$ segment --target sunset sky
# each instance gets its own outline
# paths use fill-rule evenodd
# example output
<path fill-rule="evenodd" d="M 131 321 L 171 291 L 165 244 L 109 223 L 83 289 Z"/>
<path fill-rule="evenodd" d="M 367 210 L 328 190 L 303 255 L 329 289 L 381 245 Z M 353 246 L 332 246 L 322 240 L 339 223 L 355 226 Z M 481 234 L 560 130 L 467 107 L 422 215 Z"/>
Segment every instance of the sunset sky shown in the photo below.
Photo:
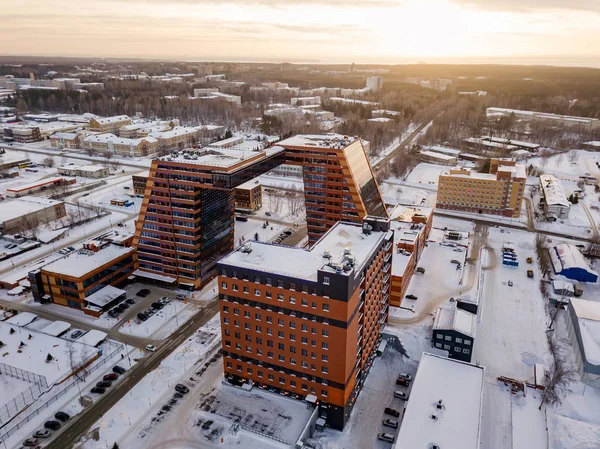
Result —
<path fill-rule="evenodd" d="M 198 60 L 365 62 L 397 63 L 422 61 L 435 62 L 509 62 L 516 59 L 522 62 L 582 61 L 580 65 L 600 65 L 600 0 L 243 0 L 233 1 L 209 0 L 0 0 L 0 55 L 92 56 L 139 57 Z"/>

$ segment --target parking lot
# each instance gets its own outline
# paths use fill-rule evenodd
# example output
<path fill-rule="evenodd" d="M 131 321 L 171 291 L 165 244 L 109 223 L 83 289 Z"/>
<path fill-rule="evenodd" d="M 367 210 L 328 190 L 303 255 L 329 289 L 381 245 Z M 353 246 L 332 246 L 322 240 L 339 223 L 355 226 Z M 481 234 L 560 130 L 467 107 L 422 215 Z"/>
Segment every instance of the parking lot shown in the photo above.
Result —
<path fill-rule="evenodd" d="M 408 373 L 414 377 L 417 366 L 416 362 L 408 359 L 400 354 L 392 345 L 388 345 L 381 357 L 376 357 L 370 372 L 359 396 L 349 421 L 343 433 L 327 428 L 322 432 L 317 432 L 313 438 L 307 441 L 318 449 L 330 448 L 333 442 L 346 449 L 352 449 L 375 448 L 388 449 L 393 445 L 389 443 L 377 440 L 377 434 L 383 432 L 397 436 L 399 430 L 388 427 L 382 425 L 383 419 L 393 419 L 401 423 L 404 409 L 405 401 L 394 397 L 395 390 L 406 392 L 410 398 L 410 389 L 396 385 L 396 380 L 400 373 Z M 400 416 L 396 418 L 383 412 L 387 406 L 400 412 Z"/>

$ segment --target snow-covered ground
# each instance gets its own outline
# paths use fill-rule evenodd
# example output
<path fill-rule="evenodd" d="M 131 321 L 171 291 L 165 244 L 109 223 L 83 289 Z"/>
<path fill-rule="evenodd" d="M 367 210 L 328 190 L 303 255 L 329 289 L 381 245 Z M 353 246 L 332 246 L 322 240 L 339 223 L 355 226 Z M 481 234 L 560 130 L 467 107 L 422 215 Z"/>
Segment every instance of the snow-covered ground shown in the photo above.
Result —
<path fill-rule="evenodd" d="M 263 191 L 265 187 L 281 187 L 287 189 L 295 189 L 299 191 L 304 191 L 304 185 L 302 177 L 289 177 L 279 176 L 268 174 L 257 177 L 263 186 Z"/>
<path fill-rule="evenodd" d="M 577 182 L 580 176 L 589 173 L 593 176 L 600 177 L 600 170 L 596 164 L 600 162 L 600 154 L 597 152 L 581 150 L 571 150 L 570 152 L 554 155 L 547 158 L 538 157 L 527 159 L 523 164 L 539 167 L 546 174 L 552 174 L 560 179 Z"/>
<path fill-rule="evenodd" d="M 128 320 L 119 327 L 119 332 L 124 334 L 135 335 L 143 337 L 151 337 L 154 339 L 165 339 L 197 312 L 197 306 L 194 304 L 185 304 L 181 301 L 173 300 L 172 301 L 145 321 L 141 321 L 136 318 Z"/>
<path fill-rule="evenodd" d="M 415 204 L 430 207 L 435 206 L 436 193 L 431 191 L 407 186 L 397 182 L 385 181 L 380 184 L 380 190 L 385 203 L 390 205 L 394 205 L 399 203 L 406 204 Z"/>
<path fill-rule="evenodd" d="M 440 174 L 444 171 L 448 170 L 448 166 L 439 165 L 428 163 L 419 163 L 407 177 L 406 180 L 406 184 L 416 186 L 420 184 L 426 184 L 431 188 L 437 190 L 438 180 Z"/>
<path fill-rule="evenodd" d="M 239 246 L 240 242 L 250 241 L 255 239 L 255 234 L 258 233 L 259 241 L 268 242 L 275 238 L 289 227 L 287 226 L 270 223 L 266 228 L 262 228 L 265 222 L 263 220 L 259 220 L 249 217 L 248 221 L 244 222 L 240 221 L 235 221 L 234 240 L 235 246 Z"/>

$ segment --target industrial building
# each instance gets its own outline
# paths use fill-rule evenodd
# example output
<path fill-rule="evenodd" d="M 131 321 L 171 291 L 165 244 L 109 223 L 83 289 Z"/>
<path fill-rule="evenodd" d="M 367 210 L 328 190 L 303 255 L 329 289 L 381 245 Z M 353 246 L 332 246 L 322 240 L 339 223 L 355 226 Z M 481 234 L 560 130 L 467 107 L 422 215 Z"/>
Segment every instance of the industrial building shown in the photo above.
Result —
<path fill-rule="evenodd" d="M 397 205 L 390 213 L 391 227 L 394 232 L 394 254 L 392 260 L 390 306 L 400 307 L 420 257 L 424 249 L 432 227 L 433 212 L 431 208 L 416 206 Z"/>
<path fill-rule="evenodd" d="M 69 165 L 71 166 L 58 167 L 58 173 L 67 176 L 75 177 L 98 178 L 103 178 L 109 176 L 110 172 L 108 168 L 98 165 L 91 165 L 79 166 Z"/>
<path fill-rule="evenodd" d="M 476 329 L 477 315 L 457 306 L 456 302 L 452 302 L 447 305 L 439 308 L 435 315 L 432 333 L 432 345 L 439 349 L 447 351 L 450 358 L 466 362 L 470 362 L 475 341 L 475 333 Z"/>
<path fill-rule="evenodd" d="M 571 205 L 567 198 L 562 185 L 559 179 L 552 175 L 540 175 L 540 180 L 542 195 L 542 202 L 544 209 L 544 213 L 547 219 L 551 220 L 564 219 L 568 219 Z"/>
<path fill-rule="evenodd" d="M 134 241 L 139 267 L 135 274 L 168 283 L 177 282 L 181 287 L 191 289 L 200 288 L 216 275 L 216 261 L 233 250 L 234 188 L 284 163 L 303 167 L 305 199 L 309 243 L 314 244 L 338 221 L 360 224 L 367 215 L 387 217 L 387 213 L 361 140 L 333 134 L 323 135 L 300 135 L 283 140 L 276 146 L 257 151 L 237 149 L 218 149 L 208 148 L 172 154 L 152 161 L 144 198 L 137 223 Z"/>
<path fill-rule="evenodd" d="M 596 283 L 598 279 L 598 273 L 590 268 L 589 264 L 576 246 L 568 244 L 558 244 L 548 250 L 549 252 L 553 268 L 556 275 L 561 275 L 569 279 L 584 282 Z"/>
<path fill-rule="evenodd" d="M 561 125 L 567 127 L 578 127 L 584 130 L 592 131 L 600 128 L 600 119 L 595 118 L 574 116 L 562 115 L 533 111 L 520 110 L 492 107 L 486 108 L 486 114 L 488 118 L 508 117 L 514 117 L 519 120 L 545 123 L 552 126 Z"/>
<path fill-rule="evenodd" d="M 442 173 L 439 177 L 437 202 L 436 207 L 441 209 L 490 214 L 516 218 L 520 216 L 526 181 L 525 167 L 512 161 L 492 159 L 489 174 L 476 173 L 467 168 L 450 169 L 448 173 Z"/>
<path fill-rule="evenodd" d="M 0 232 L 4 234 L 13 234 L 21 231 L 35 228 L 40 225 L 62 218 L 66 216 L 66 211 L 64 202 L 41 197 L 25 196 L 20 198 L 0 203 Z"/>
<path fill-rule="evenodd" d="M 568 335 L 574 350 L 576 366 L 582 378 L 596 380 L 600 379 L 600 359 L 598 356 L 600 353 L 600 303 L 577 298 L 571 298 L 567 305 L 568 315 L 565 320 L 567 327 Z"/>
<path fill-rule="evenodd" d="M 404 411 L 399 433 L 393 449 L 434 449 L 480 449 L 480 442 L 484 380 L 485 371 L 483 367 L 423 352 L 410 393 L 410 397 Z"/>
<path fill-rule="evenodd" d="M 218 277 L 224 370 L 226 378 L 237 384 L 248 384 L 319 405 L 319 415 L 329 426 L 341 430 L 346 423 L 372 364 L 380 338 L 380 332 L 387 322 L 391 264 L 389 260 L 393 237 L 387 218 L 366 217 L 363 224 L 336 223 L 310 250 L 255 242 L 250 242 L 218 262 Z"/>

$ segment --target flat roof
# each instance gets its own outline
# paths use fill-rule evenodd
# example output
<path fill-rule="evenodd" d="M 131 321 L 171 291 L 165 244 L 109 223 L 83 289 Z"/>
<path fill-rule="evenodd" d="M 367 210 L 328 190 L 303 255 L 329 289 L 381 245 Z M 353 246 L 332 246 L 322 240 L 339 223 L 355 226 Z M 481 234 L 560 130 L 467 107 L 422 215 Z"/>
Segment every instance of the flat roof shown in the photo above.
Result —
<path fill-rule="evenodd" d="M 187 164 L 201 165 L 218 168 L 229 168 L 241 163 L 246 162 L 258 156 L 267 156 L 271 153 L 265 150 L 261 151 L 243 150 L 238 149 L 222 148 L 215 149 L 211 148 L 207 148 L 200 150 L 181 151 L 177 153 L 174 152 L 169 155 L 161 157 L 158 159 L 167 162 L 183 162 Z"/>
<path fill-rule="evenodd" d="M 236 187 L 238 189 L 246 189 L 248 190 L 261 186 L 261 184 L 259 180 L 255 179 L 248 181 Z"/>
<path fill-rule="evenodd" d="M 445 154 L 433 151 L 421 151 L 422 155 L 441 160 L 447 161 L 452 160 L 456 160 L 457 156 L 453 155 Z"/>
<path fill-rule="evenodd" d="M 7 192 L 12 192 L 16 193 L 36 188 L 63 181 L 70 178 L 60 177 L 53 177 L 51 178 L 47 178 L 39 180 L 35 182 L 20 185 L 16 187 L 10 188 L 7 189 Z"/>
<path fill-rule="evenodd" d="M 126 293 L 126 291 L 115 287 L 110 285 L 108 285 L 97 291 L 91 295 L 85 298 L 85 301 L 95 306 L 102 308 L 117 298 Z"/>
<path fill-rule="evenodd" d="M 394 208 L 390 213 L 390 219 L 399 221 L 403 222 L 407 222 L 411 223 L 414 216 L 419 216 L 428 217 L 432 212 L 432 208 L 418 205 L 413 205 L 397 204 Z"/>
<path fill-rule="evenodd" d="M 26 196 L 12 200 L 0 203 L 0 222 L 5 222 L 33 213 L 37 212 L 42 210 L 63 203 L 59 201 L 41 197 Z"/>
<path fill-rule="evenodd" d="M 55 321 L 50 324 L 42 329 L 41 332 L 45 333 L 52 336 L 57 337 L 70 329 L 71 325 L 70 323 L 62 321 Z"/>
<path fill-rule="evenodd" d="M 568 201 L 562 185 L 559 179 L 552 175 L 540 175 L 539 177 L 543 193 L 547 204 L 550 205 L 560 205 L 566 207 L 570 207 L 571 204 Z"/>
<path fill-rule="evenodd" d="M 479 449 L 481 413 L 483 394 L 484 371 L 483 367 L 427 353 L 423 353 L 414 382 L 394 449 L 429 449 L 433 443 L 439 445 L 441 449 Z M 441 401 L 441 409 L 436 408 L 439 401 Z"/>
<path fill-rule="evenodd" d="M 82 344 L 94 347 L 100 343 L 107 337 L 107 333 L 97 330 L 91 330 L 78 339 L 78 342 Z"/>
<path fill-rule="evenodd" d="M 345 136 L 333 133 L 332 134 L 316 135 L 311 135 L 301 134 L 282 140 L 277 144 L 284 147 L 287 146 L 307 147 L 324 148 L 331 148 L 333 147 L 344 148 L 358 140 L 354 137 Z"/>
<path fill-rule="evenodd" d="M 341 261 L 344 250 L 348 249 L 355 258 L 355 266 L 360 267 L 385 236 L 385 232 L 373 232 L 369 235 L 363 234 L 362 226 L 354 225 L 338 222 L 309 250 L 258 242 L 249 242 L 221 260 L 219 264 L 256 270 L 313 281 L 317 281 L 317 272 L 331 261 L 337 263 Z M 323 257 L 327 251 L 331 256 L 330 260 Z M 251 250 L 250 252 L 243 252 L 245 247 Z"/>
<path fill-rule="evenodd" d="M 43 267 L 43 271 L 51 272 L 55 274 L 79 278 L 90 272 L 95 270 L 111 262 L 118 257 L 128 254 L 133 253 L 134 249 L 130 247 L 125 247 L 111 244 L 97 251 L 93 251 L 82 249 L 72 253 L 65 257 L 57 260 Z"/>
<path fill-rule="evenodd" d="M 457 307 L 455 302 L 453 304 L 439 308 L 435 318 L 433 328 L 436 329 L 443 329 L 454 330 L 468 336 L 474 337 L 476 329 L 476 315 Z"/>

